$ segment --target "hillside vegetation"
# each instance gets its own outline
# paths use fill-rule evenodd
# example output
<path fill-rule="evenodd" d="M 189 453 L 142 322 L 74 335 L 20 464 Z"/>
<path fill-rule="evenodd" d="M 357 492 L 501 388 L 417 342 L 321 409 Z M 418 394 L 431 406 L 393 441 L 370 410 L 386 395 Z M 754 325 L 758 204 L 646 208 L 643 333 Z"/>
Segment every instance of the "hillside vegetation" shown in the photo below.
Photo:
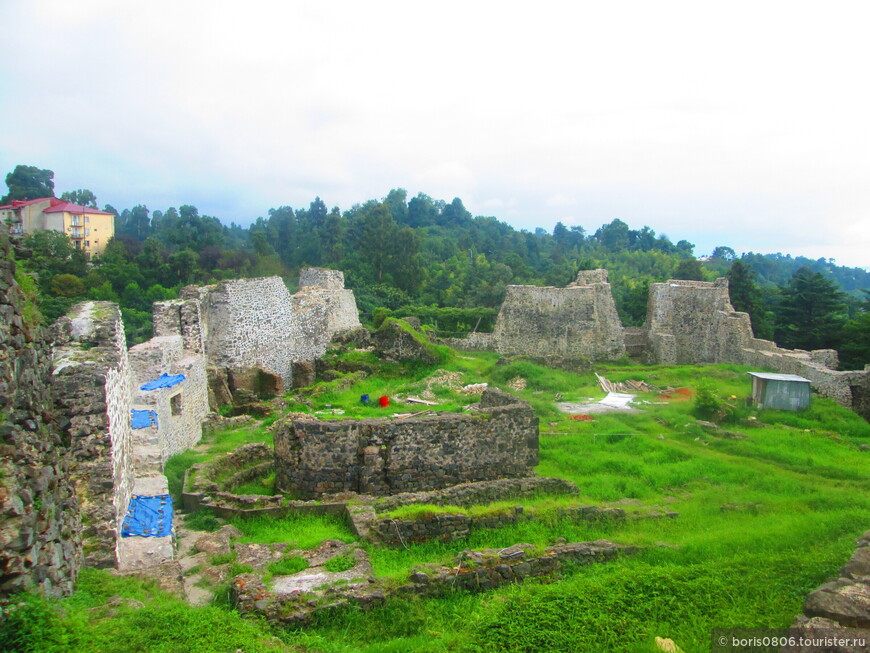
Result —
<path fill-rule="evenodd" d="M 580 523 L 559 517 L 558 509 L 567 497 L 542 496 L 522 503 L 536 506 L 543 518 L 499 529 L 473 531 L 467 539 L 392 549 L 368 547 L 376 575 L 400 579 L 419 563 L 449 561 L 466 548 L 503 547 L 522 542 L 545 546 L 562 537 L 574 542 L 601 538 L 642 547 L 642 552 L 616 562 L 574 569 L 555 582 L 532 581 L 479 594 L 456 593 L 437 599 L 392 600 L 368 613 L 345 609 L 322 614 L 313 627 L 272 632 L 263 622 L 240 619 L 226 603 L 226 592 L 218 591 L 214 607 L 192 608 L 139 580 L 114 578 L 104 571 L 87 570 L 74 597 L 54 603 L 27 596 L 2 643 L 12 650 L 67 651 L 256 651 L 297 650 L 330 652 L 437 651 L 653 651 L 655 636 L 672 638 L 686 651 L 707 651 L 713 627 L 786 627 L 799 612 L 805 597 L 850 558 L 855 539 L 870 525 L 870 480 L 866 475 L 870 424 L 830 401 L 814 397 L 811 409 L 803 412 L 758 411 L 744 404 L 751 387 L 745 368 L 727 365 L 675 367 L 616 365 L 595 367 L 611 381 L 643 380 L 662 390 L 641 395 L 640 412 L 591 415 L 592 421 L 580 421 L 558 410 L 555 401 L 579 402 L 604 396 L 592 373 L 551 370 L 524 360 L 500 361 L 492 354 L 453 353 L 441 366 L 401 366 L 370 360 L 372 374 L 314 386 L 287 397 L 287 410 L 321 413 L 335 419 L 413 410 L 396 399 L 429 391 L 444 410 L 460 410 L 475 399 L 457 391 L 464 384 L 487 382 L 511 391 L 532 403 L 541 421 L 541 459 L 537 474 L 567 478 L 579 485 L 582 503 L 617 506 L 639 514 L 658 509 L 680 513 L 677 518 L 629 519 L 621 523 Z M 327 537 L 354 539 L 345 525 L 329 518 L 235 521 L 248 541 L 294 541 L 304 549 Z M 167 467 L 174 489 L 187 466 L 248 441 L 270 441 L 267 423 L 210 435 L 204 448 L 175 457 Z M 388 409 L 359 404 L 360 394 L 388 395 L 394 400 Z M 209 521 L 201 513 L 188 518 Z"/>
<path fill-rule="evenodd" d="M 638 326 L 644 321 L 649 283 L 675 278 L 705 280 L 728 275 L 735 309 L 750 313 L 755 334 L 786 347 L 842 349 L 843 368 L 860 369 L 870 360 L 870 313 L 862 291 L 870 289 L 870 274 L 865 269 L 836 266 L 833 260 L 736 252 L 724 243 L 700 261 L 691 242 L 672 239 L 647 226 L 633 230 L 619 218 L 597 228 L 556 224 L 552 229 L 518 230 L 492 216 L 472 216 L 459 197 L 447 202 L 421 193 L 409 199 L 404 189 L 393 189 L 383 199 L 366 201 L 343 211 L 316 198 L 306 207 L 278 206 L 245 228 L 203 215 L 191 204 L 151 212 L 144 204 L 119 210 L 107 204 L 104 209 L 115 214 L 116 236 L 92 268 L 61 232 L 42 232 L 26 238 L 33 255 L 22 264 L 38 277 L 42 313 L 50 322 L 82 298 L 117 301 L 122 307 L 129 343 L 142 342 L 151 336 L 151 302 L 176 297 L 184 285 L 247 277 L 281 275 L 292 286 L 301 267 L 322 266 L 344 270 L 347 287 L 353 288 L 364 322 L 389 314 L 418 316 L 444 336 L 461 335 L 471 330 L 490 330 L 508 284 L 566 286 L 582 269 L 608 268 L 619 315 L 626 326 Z M 96 207 L 96 196 L 85 188 L 66 196 Z"/>

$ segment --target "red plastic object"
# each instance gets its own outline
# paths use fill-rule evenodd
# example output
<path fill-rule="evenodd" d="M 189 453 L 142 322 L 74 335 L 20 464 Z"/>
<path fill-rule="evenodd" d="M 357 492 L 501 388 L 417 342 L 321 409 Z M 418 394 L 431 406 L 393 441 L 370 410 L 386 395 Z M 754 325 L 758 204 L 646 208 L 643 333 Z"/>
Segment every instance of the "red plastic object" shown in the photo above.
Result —
<path fill-rule="evenodd" d="M 381 396 L 379 399 L 379 403 L 381 407 L 387 407 L 389 404 L 389 398 L 386 396 Z"/>

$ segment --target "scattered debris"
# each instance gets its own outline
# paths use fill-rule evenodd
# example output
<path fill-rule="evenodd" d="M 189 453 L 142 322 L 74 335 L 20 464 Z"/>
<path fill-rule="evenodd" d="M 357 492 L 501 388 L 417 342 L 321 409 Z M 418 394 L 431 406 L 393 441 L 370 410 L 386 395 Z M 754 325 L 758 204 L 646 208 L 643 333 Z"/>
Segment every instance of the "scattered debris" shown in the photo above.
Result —
<path fill-rule="evenodd" d="M 526 379 L 522 377 L 518 376 L 513 378 L 508 381 L 507 386 L 512 390 L 516 392 L 522 391 L 526 389 L 528 384 Z"/>
<path fill-rule="evenodd" d="M 418 417 L 427 415 L 431 415 L 436 414 L 434 410 L 429 409 L 423 411 L 407 413 L 395 413 L 390 416 L 397 419 L 401 419 L 413 417 Z"/>
<path fill-rule="evenodd" d="M 621 382 L 613 382 L 596 373 L 595 375 L 600 387 L 606 392 L 611 393 L 651 392 L 660 392 L 661 388 L 649 384 L 643 381 L 639 381 L 629 380 Z"/>
<path fill-rule="evenodd" d="M 437 402 L 427 400 L 415 397 L 407 397 L 405 400 L 406 403 L 415 403 L 433 406 L 438 405 Z"/>
<path fill-rule="evenodd" d="M 482 394 L 484 390 L 488 387 L 488 383 L 482 383 L 470 384 L 461 388 L 460 392 L 467 395 L 473 396 L 477 396 Z"/>
<path fill-rule="evenodd" d="M 573 414 L 569 415 L 569 419 L 580 421 L 591 422 L 595 420 L 588 414 Z"/>
<path fill-rule="evenodd" d="M 683 653 L 683 651 L 672 639 L 666 638 L 656 637 L 655 642 L 658 649 L 665 653 Z"/>

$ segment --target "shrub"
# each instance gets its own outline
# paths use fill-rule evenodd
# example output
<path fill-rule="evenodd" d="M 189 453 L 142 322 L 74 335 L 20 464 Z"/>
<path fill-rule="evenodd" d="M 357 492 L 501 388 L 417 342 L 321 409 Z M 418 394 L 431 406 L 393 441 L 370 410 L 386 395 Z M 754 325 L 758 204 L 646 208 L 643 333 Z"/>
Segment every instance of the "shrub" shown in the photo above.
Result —
<path fill-rule="evenodd" d="M 356 564 L 355 559 L 347 555 L 339 555 L 325 562 L 323 566 L 328 572 L 339 573 L 347 571 L 353 568 Z"/>

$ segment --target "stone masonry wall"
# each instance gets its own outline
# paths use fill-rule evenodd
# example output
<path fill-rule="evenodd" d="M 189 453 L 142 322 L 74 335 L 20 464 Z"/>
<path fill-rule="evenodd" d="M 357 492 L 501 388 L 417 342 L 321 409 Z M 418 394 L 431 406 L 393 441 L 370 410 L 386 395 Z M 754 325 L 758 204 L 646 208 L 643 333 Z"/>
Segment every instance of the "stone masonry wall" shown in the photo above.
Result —
<path fill-rule="evenodd" d="M 528 476 L 538 461 L 538 421 L 529 405 L 516 398 L 514 403 L 490 407 L 484 414 L 472 415 L 446 413 L 434 416 L 396 420 L 380 419 L 321 421 L 310 419 L 290 419 L 275 427 L 276 487 L 281 491 L 294 493 L 306 498 L 349 491 L 370 494 L 392 494 L 402 492 L 438 489 L 464 482 Z M 487 394 L 500 392 L 486 390 L 481 403 L 483 408 Z"/>
<path fill-rule="evenodd" d="M 622 326 L 616 310 L 607 276 L 606 270 L 581 271 L 576 282 L 566 288 L 523 286 L 508 286 L 505 298 L 497 318 L 492 338 L 495 350 L 501 354 L 541 357 L 555 356 L 575 359 L 610 360 L 618 358 L 625 354 Z"/>
<path fill-rule="evenodd" d="M 54 324 L 55 350 L 52 383 L 58 409 L 65 417 L 61 424 L 70 443 L 71 471 L 82 512 L 84 553 L 86 566 L 111 567 L 116 565 L 117 537 L 132 494 L 133 476 L 133 439 L 130 424 L 131 391 L 129 366 L 122 322 L 117 305 L 109 302 L 85 302 L 75 306 Z"/>
<path fill-rule="evenodd" d="M 154 410 L 159 418 L 156 433 L 151 433 L 152 429 L 140 429 L 133 435 L 154 438 L 146 444 L 159 446 L 161 467 L 173 455 L 192 447 L 201 440 L 202 430 L 201 425 L 208 413 L 208 392 L 204 356 L 191 352 L 184 348 L 185 340 L 179 336 L 156 337 L 129 350 L 133 380 L 133 408 L 140 410 Z M 185 374 L 185 381 L 172 387 L 149 391 L 142 391 L 139 386 L 164 374 Z"/>
<path fill-rule="evenodd" d="M 671 280 L 665 283 L 651 284 L 645 329 L 648 343 L 648 362 L 662 364 L 731 363 L 771 369 L 781 373 L 800 375 L 812 381 L 813 388 L 823 396 L 828 397 L 870 419 L 870 407 L 866 402 L 867 390 L 870 386 L 870 371 L 836 371 L 837 356 L 834 350 L 803 351 L 778 348 L 773 342 L 753 338 L 749 316 L 745 313 L 734 311 L 729 299 L 727 279 L 721 278 L 713 282 Z"/>
<path fill-rule="evenodd" d="M 159 336 L 179 335 L 184 339 L 186 350 L 205 352 L 208 366 L 229 369 L 260 368 L 281 376 L 287 385 L 292 381 L 293 362 L 314 360 L 324 353 L 334 333 L 360 326 L 353 292 L 343 288 L 343 273 L 334 270 L 308 269 L 300 274 L 300 290 L 292 296 L 279 277 L 225 281 L 212 286 L 184 288 L 181 299 L 154 304 L 155 334 Z"/>
<path fill-rule="evenodd" d="M 81 561 L 81 517 L 69 471 L 68 448 L 54 419 L 51 383 L 51 353 L 50 342 L 43 328 L 29 323 L 25 311 L 26 298 L 15 281 L 16 262 L 11 257 L 12 249 L 4 228 L 0 227 L 0 599 L 34 585 L 49 596 L 69 595 L 74 587 Z"/>

